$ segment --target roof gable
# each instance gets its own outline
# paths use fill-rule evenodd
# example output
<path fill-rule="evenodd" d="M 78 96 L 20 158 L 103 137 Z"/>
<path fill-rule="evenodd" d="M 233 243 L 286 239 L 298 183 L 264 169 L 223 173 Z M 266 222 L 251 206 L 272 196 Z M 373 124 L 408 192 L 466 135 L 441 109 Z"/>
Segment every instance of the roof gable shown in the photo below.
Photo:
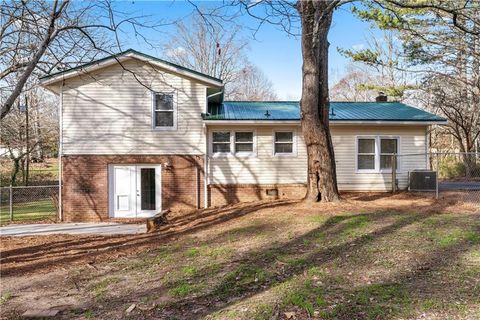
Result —
<path fill-rule="evenodd" d="M 444 118 L 438 116 L 420 109 L 398 102 L 330 102 L 330 122 L 337 122 L 347 121 L 356 122 L 391 121 L 420 122 L 446 122 Z M 232 101 L 221 104 L 209 104 L 209 114 L 203 114 L 204 120 L 254 120 L 271 121 L 300 120 L 300 107 L 299 102 L 291 101 L 255 102 L 247 101 Z"/>
<path fill-rule="evenodd" d="M 40 78 L 40 83 L 44 86 L 49 86 L 62 80 L 71 78 L 110 66 L 132 58 L 151 64 L 171 72 L 198 80 L 212 86 L 217 87 L 223 87 L 222 80 L 202 73 L 164 60 L 130 49 L 123 52 L 102 58 L 83 65 L 66 70 L 54 73 Z"/>

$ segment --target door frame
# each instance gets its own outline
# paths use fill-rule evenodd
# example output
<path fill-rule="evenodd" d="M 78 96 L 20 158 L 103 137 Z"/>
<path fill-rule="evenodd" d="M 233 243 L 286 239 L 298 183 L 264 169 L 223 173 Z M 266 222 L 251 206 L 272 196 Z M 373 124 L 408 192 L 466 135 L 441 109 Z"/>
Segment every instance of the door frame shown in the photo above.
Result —
<path fill-rule="evenodd" d="M 136 163 L 115 163 L 113 164 L 108 164 L 108 187 L 107 185 L 108 193 L 108 217 L 111 218 L 125 219 L 132 218 L 146 218 L 151 217 L 162 210 L 162 164 Z M 129 167 L 135 167 L 135 190 L 136 192 L 134 196 L 135 200 L 134 202 L 135 208 L 135 217 L 115 217 L 115 180 L 114 169 L 116 166 Z M 156 201 L 156 210 L 137 210 L 140 203 L 138 194 L 139 190 L 138 181 L 140 180 L 139 173 L 139 168 L 153 168 L 157 169 L 155 173 Z"/>

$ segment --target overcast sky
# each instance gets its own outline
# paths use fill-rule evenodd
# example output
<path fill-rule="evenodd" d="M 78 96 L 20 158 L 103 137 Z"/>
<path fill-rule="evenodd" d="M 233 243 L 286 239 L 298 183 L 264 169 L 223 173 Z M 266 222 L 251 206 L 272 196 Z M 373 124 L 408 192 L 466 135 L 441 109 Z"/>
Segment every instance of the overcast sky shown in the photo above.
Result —
<path fill-rule="evenodd" d="M 254 40 L 250 30 L 243 31 L 245 37 L 249 39 L 250 43 L 248 55 L 250 60 L 262 69 L 272 82 L 280 98 L 286 100 L 299 99 L 301 91 L 301 67 L 302 63 L 300 41 L 271 25 L 265 25 L 259 30 Z M 335 13 L 332 27 L 329 34 L 330 48 L 330 83 L 335 83 L 343 74 L 349 61 L 337 53 L 337 47 L 359 49 L 365 46 L 367 37 L 379 36 L 380 32 L 371 28 L 370 24 L 361 21 L 352 14 L 349 7 L 339 8 Z M 186 17 L 194 11 L 190 4 L 180 1 L 124 1 L 119 4 L 121 10 L 135 13 L 137 15 L 151 15 L 153 19 L 164 19 L 173 20 Z M 123 49 L 132 48 L 146 53 L 165 58 L 165 54 L 159 49 L 152 49 L 144 43 L 135 41 L 133 36 L 127 35 L 124 40 L 125 45 Z M 168 34 L 175 29 L 171 26 L 161 27 L 162 32 L 155 32 L 151 30 L 144 31 L 149 38 L 160 44 L 168 40 Z M 258 22 L 246 16 L 240 23 L 247 25 L 255 26 Z M 200 2 L 199 5 L 215 5 L 216 2 Z"/>

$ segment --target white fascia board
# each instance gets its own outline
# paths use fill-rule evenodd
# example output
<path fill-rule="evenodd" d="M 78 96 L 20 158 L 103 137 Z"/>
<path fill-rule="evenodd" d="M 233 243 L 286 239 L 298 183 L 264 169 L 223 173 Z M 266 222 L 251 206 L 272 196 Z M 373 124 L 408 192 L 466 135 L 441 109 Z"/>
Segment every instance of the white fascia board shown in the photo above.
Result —
<path fill-rule="evenodd" d="M 298 120 L 234 120 L 203 120 L 204 124 L 209 125 L 299 125 L 302 123 Z M 391 125 L 432 125 L 436 124 L 439 125 L 443 125 L 447 124 L 447 121 L 340 121 L 330 121 L 330 125 L 382 125 L 386 126 Z"/>
<path fill-rule="evenodd" d="M 270 125 L 268 126 L 277 125 L 301 125 L 300 121 L 296 120 L 280 120 L 276 121 L 266 120 L 203 120 L 204 124 L 209 125 Z"/>
<path fill-rule="evenodd" d="M 340 120 L 336 120 L 334 121 L 330 121 L 330 125 L 387 125 L 385 126 L 392 125 L 422 125 L 420 126 L 426 125 L 424 126 L 431 125 L 443 125 L 447 124 L 447 121 L 381 121 L 383 120 L 375 121 L 356 121 Z"/>
<path fill-rule="evenodd" d="M 134 53 L 129 53 L 124 55 L 117 58 L 113 57 L 105 61 L 102 61 L 77 70 L 73 70 L 59 75 L 51 78 L 40 81 L 40 84 L 45 87 L 57 82 L 94 71 L 102 68 L 117 64 L 118 62 L 122 62 L 129 59 L 136 59 L 159 67 L 165 70 L 197 80 L 216 87 L 221 87 L 224 85 L 220 82 L 200 75 L 189 71 L 185 70 L 157 61 L 151 60 L 145 57 L 138 55 Z"/>

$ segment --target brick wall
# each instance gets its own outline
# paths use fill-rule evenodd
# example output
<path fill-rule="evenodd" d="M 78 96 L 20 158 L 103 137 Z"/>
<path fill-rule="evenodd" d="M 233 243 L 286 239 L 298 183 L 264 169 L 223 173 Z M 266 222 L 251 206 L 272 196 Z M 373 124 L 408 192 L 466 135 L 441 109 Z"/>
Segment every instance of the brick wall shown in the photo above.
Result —
<path fill-rule="evenodd" d="M 231 184 L 225 185 L 213 184 L 209 186 L 209 201 L 211 206 L 218 206 L 235 203 L 262 200 L 289 199 L 300 199 L 304 197 L 306 192 L 306 185 L 300 184 L 267 185 L 243 184 Z"/>
<path fill-rule="evenodd" d="M 162 209 L 181 210 L 197 208 L 197 197 L 196 192 L 197 186 L 196 171 L 198 166 L 200 192 L 199 199 L 201 208 L 203 205 L 204 196 L 203 171 L 203 157 L 199 156 L 163 155 L 114 155 L 110 156 L 98 155 L 76 155 L 63 157 L 63 187 L 62 200 L 64 221 L 70 222 L 79 221 L 104 221 L 108 219 L 108 164 L 162 164 L 161 176 L 162 182 Z M 165 168 L 165 162 L 171 165 Z"/>

